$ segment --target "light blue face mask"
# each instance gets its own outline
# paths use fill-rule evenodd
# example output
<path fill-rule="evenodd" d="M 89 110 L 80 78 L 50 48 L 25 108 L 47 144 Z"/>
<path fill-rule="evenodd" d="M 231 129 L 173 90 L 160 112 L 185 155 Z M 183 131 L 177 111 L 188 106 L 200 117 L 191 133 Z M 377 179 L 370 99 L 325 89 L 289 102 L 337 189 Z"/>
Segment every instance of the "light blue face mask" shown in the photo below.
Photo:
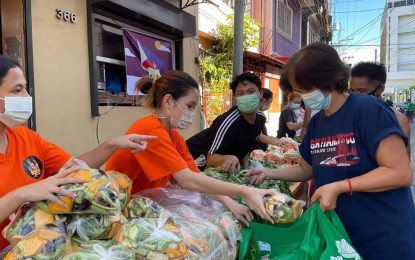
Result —
<path fill-rule="evenodd" d="M 310 108 L 314 110 L 323 110 L 327 109 L 330 105 L 331 101 L 331 94 L 326 97 L 324 97 L 323 93 L 318 89 L 315 90 L 309 93 L 303 94 L 301 96 L 304 102 L 305 106 Z"/>
<path fill-rule="evenodd" d="M 292 103 L 291 102 L 290 107 L 294 110 L 298 110 L 300 108 L 300 104 Z"/>

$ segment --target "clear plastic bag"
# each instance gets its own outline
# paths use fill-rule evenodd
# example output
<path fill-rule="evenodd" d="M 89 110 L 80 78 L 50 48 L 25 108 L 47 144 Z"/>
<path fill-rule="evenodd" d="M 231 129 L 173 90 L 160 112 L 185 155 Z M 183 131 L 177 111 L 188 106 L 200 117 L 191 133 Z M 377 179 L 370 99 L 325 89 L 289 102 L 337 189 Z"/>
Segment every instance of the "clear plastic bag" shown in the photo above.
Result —
<path fill-rule="evenodd" d="M 86 260 L 84 259 L 91 260 L 135 260 L 135 254 L 133 251 L 129 250 L 124 247 L 120 245 L 114 245 L 108 248 L 106 248 L 98 244 L 94 244 L 91 249 L 87 250 L 83 250 L 72 253 L 64 257 L 62 260 Z"/>
<path fill-rule="evenodd" d="M 267 212 L 273 220 L 277 223 L 288 223 L 296 221 L 300 217 L 303 212 L 302 203 L 285 194 L 275 191 L 274 190 L 274 194 L 269 196 L 264 196 L 263 201 L 264 199 L 264 205 Z"/>
<path fill-rule="evenodd" d="M 77 194 L 75 198 L 57 195 L 68 207 L 63 207 L 54 202 L 47 200 L 38 202 L 37 207 L 47 212 L 54 214 L 91 214 L 95 213 L 102 214 L 112 214 L 120 212 L 122 207 L 119 196 L 120 192 L 119 186 L 115 178 L 108 177 L 102 170 L 88 168 L 84 165 L 82 169 L 69 175 L 69 177 L 80 178 L 84 180 L 84 183 L 63 184 L 61 187 Z"/>
<path fill-rule="evenodd" d="M 106 174 L 110 177 L 114 179 L 115 179 L 118 184 L 119 188 L 119 194 L 118 194 L 122 210 L 127 204 L 130 199 L 132 188 L 132 181 L 126 174 L 120 173 L 116 171 L 107 171 Z"/>
<path fill-rule="evenodd" d="M 109 239 L 115 236 L 123 221 L 126 222 L 126 220 L 123 215 L 119 213 L 115 215 L 94 214 L 88 215 L 74 215 L 71 217 L 67 226 L 68 233 L 72 236 L 72 235 L 77 234 L 82 240 L 87 241 L 97 239 Z"/>
<path fill-rule="evenodd" d="M 149 259 L 156 256 L 161 257 L 157 259 L 174 259 L 182 257 L 186 254 L 187 249 L 179 232 L 179 230 L 170 220 L 171 214 L 166 211 L 161 213 L 159 218 L 138 218 L 130 219 L 122 228 L 115 238 L 117 242 L 127 248 L 132 250 L 137 254 L 137 258 L 140 259 L 145 257 Z"/>
<path fill-rule="evenodd" d="M 47 224 L 33 231 L 26 236 L 19 242 L 16 245 L 6 256 L 5 259 L 31 259 L 35 260 L 52 259 L 58 259 L 62 258 L 65 253 L 68 238 L 65 233 L 63 223 L 57 223 L 55 224 Z"/>
<path fill-rule="evenodd" d="M 182 189 L 164 188 L 156 188 L 141 191 L 139 194 L 133 196 L 145 196 L 151 198 L 171 213 L 175 223 L 184 233 L 183 238 L 187 237 L 191 244 L 196 240 L 196 249 L 190 250 L 188 254 L 210 259 L 231 259 L 231 256 L 236 254 L 237 241 L 241 239 L 239 222 L 233 216 L 221 203 L 202 193 Z M 203 252 L 204 244 L 215 245 L 215 238 L 217 247 L 213 250 L 213 246 L 209 246 L 209 250 Z M 197 245 L 198 241 L 201 244 Z M 196 232 L 203 231 L 200 233 Z"/>
<path fill-rule="evenodd" d="M 47 213 L 40 209 L 37 209 L 35 203 L 25 203 L 18 210 L 14 219 L 3 231 L 3 235 L 12 245 L 16 245 L 19 241 L 31 232 L 40 227 L 48 223 L 52 223 L 56 220 L 54 215 Z"/>
<path fill-rule="evenodd" d="M 153 200 L 149 198 L 140 196 L 141 195 L 135 195 L 128 203 L 126 207 L 125 207 L 123 211 L 124 215 L 128 218 L 135 218 L 139 217 L 148 218 L 159 218 L 161 213 L 166 210 L 164 208 L 159 205 Z"/>

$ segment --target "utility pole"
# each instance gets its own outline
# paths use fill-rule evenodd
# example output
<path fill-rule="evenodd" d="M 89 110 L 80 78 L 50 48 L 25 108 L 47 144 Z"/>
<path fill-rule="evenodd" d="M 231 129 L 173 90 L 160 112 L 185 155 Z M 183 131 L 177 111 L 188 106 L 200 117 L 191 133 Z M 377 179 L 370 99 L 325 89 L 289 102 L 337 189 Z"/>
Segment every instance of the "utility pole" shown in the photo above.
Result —
<path fill-rule="evenodd" d="M 243 24 L 244 18 L 245 0 L 235 0 L 234 19 L 234 28 L 233 51 L 233 75 L 232 73 L 233 79 L 237 75 L 241 74 L 243 71 Z"/>

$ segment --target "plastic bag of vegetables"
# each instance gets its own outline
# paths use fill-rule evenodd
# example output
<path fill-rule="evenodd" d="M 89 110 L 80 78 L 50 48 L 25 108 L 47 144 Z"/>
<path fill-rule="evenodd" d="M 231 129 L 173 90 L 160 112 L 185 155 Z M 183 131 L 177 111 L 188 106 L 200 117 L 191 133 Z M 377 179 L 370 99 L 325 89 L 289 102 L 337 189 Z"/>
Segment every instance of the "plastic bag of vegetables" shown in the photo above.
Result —
<path fill-rule="evenodd" d="M 16 214 L 15 218 L 3 231 L 3 235 L 12 245 L 16 245 L 22 238 L 37 228 L 39 228 L 45 224 L 52 223 L 56 220 L 52 214 L 47 213 L 40 209 L 37 209 L 35 203 L 24 203 L 19 209 Z"/>
<path fill-rule="evenodd" d="M 170 220 L 169 222 L 170 214 L 167 212 L 163 212 L 159 218 L 135 218 L 128 221 L 117 235 L 115 239 L 117 242 L 125 247 L 134 251 L 138 259 L 175 259 L 184 256 L 187 250 L 186 246 L 184 245 L 182 236 L 180 235 L 179 230 Z"/>
<path fill-rule="evenodd" d="M 228 254 L 230 249 L 229 244 L 224 237 L 219 227 L 213 224 L 206 219 L 199 217 L 196 210 L 186 205 L 181 205 L 176 208 L 172 214 L 172 218 L 175 225 L 179 227 L 180 232 L 189 251 L 195 255 L 205 259 L 229 259 Z M 236 255 L 236 249 L 234 252 L 233 259 Z"/>
<path fill-rule="evenodd" d="M 85 250 L 93 250 L 93 246 L 95 245 L 99 245 L 105 248 L 108 248 L 115 244 L 115 241 L 111 239 L 107 240 L 91 240 L 85 241 L 78 236 L 74 235 L 75 236 L 71 236 L 70 241 L 71 239 L 71 248 L 70 252 L 73 252 Z"/>
<path fill-rule="evenodd" d="M 65 256 L 62 260 L 135 260 L 135 254 L 133 251 L 129 250 L 124 247 L 120 245 L 116 245 L 106 248 L 100 245 L 96 244 L 90 249 L 78 251 Z"/>
<path fill-rule="evenodd" d="M 107 171 L 106 174 L 110 177 L 114 179 L 115 179 L 118 184 L 119 188 L 119 196 L 121 207 L 122 210 L 127 204 L 130 199 L 132 188 L 132 181 L 126 174 L 120 173 L 116 171 Z"/>
<path fill-rule="evenodd" d="M 9 252 L 4 259 L 6 260 L 23 259 L 43 260 L 46 259 L 58 259 L 62 258 L 65 252 L 67 239 L 66 233 L 64 231 L 61 227 L 55 224 L 47 224 L 33 231 L 26 236 L 19 242 L 17 244 L 12 251 Z"/>
<path fill-rule="evenodd" d="M 264 196 L 263 200 L 265 208 L 267 212 L 276 223 L 288 223 L 296 221 L 301 215 L 303 213 L 303 209 L 300 201 L 296 200 L 289 196 L 280 192 L 274 191 L 274 194 L 269 196 Z"/>
<path fill-rule="evenodd" d="M 121 213 L 114 215 L 95 214 L 87 215 L 75 215 L 71 217 L 67 226 L 68 233 L 71 235 L 76 234 L 83 240 L 86 241 L 97 239 L 108 239 L 114 237 L 120 227 L 122 222 L 126 222 L 125 218 Z"/>
<path fill-rule="evenodd" d="M 149 198 L 140 196 L 141 195 L 135 195 L 128 203 L 126 207 L 125 207 L 123 211 L 124 215 L 128 218 L 135 218 L 139 217 L 148 218 L 159 218 L 161 214 L 161 213 L 165 211 L 165 209 L 158 204 L 153 200 Z"/>
<path fill-rule="evenodd" d="M 119 213 L 121 209 L 121 205 L 119 197 L 119 187 L 117 182 L 115 179 L 108 176 L 102 171 L 97 169 L 88 169 L 84 168 L 67 176 L 83 179 L 83 183 L 66 184 L 62 186 L 65 189 L 76 193 L 76 197 L 74 198 L 63 196 L 58 196 L 68 207 L 62 207 L 54 202 L 48 200 L 39 202 L 37 203 L 37 207 L 47 212 L 55 214 L 69 214 L 73 213 L 82 214 L 90 214 L 92 213 L 107 214 Z"/>

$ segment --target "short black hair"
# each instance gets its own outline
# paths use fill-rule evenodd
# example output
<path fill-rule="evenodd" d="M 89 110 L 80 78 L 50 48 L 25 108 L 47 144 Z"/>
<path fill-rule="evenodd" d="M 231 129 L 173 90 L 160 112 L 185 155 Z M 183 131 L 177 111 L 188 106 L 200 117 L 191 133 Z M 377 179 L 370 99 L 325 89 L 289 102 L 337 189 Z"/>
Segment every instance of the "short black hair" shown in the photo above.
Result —
<path fill-rule="evenodd" d="M 5 56 L 1 55 L 0 56 L 0 86 L 2 82 L 4 77 L 8 74 L 9 70 L 16 67 L 21 68 L 20 64 L 15 60 Z"/>
<path fill-rule="evenodd" d="M 348 66 L 342 62 L 336 50 L 331 46 L 325 43 L 319 42 L 314 42 L 304 47 L 293 55 L 283 69 L 280 81 L 280 88 L 287 92 L 293 91 L 291 79 L 295 80 L 295 83 L 303 90 L 311 90 L 315 87 L 321 90 L 335 90 L 341 93 L 345 92 L 348 88 L 348 82 L 350 70 Z"/>
<path fill-rule="evenodd" d="M 351 76 L 354 77 L 364 77 L 368 79 L 370 83 L 371 82 L 375 80 L 378 80 L 381 84 L 385 84 L 387 76 L 385 65 L 381 63 L 377 62 L 373 62 L 369 61 L 370 62 L 360 62 L 353 66 L 351 70 Z"/>
<path fill-rule="evenodd" d="M 266 88 L 263 88 L 262 91 L 263 91 L 262 94 L 262 99 L 268 100 L 272 98 L 273 98 L 273 93 L 270 89 Z"/>
<path fill-rule="evenodd" d="M 261 89 L 262 83 L 260 78 L 256 75 L 253 73 L 249 72 L 245 72 L 241 74 L 236 76 L 232 82 L 230 83 L 230 87 L 232 90 L 233 94 L 235 94 L 236 89 L 237 85 L 246 81 L 253 83 L 257 86 L 260 91 Z"/>

